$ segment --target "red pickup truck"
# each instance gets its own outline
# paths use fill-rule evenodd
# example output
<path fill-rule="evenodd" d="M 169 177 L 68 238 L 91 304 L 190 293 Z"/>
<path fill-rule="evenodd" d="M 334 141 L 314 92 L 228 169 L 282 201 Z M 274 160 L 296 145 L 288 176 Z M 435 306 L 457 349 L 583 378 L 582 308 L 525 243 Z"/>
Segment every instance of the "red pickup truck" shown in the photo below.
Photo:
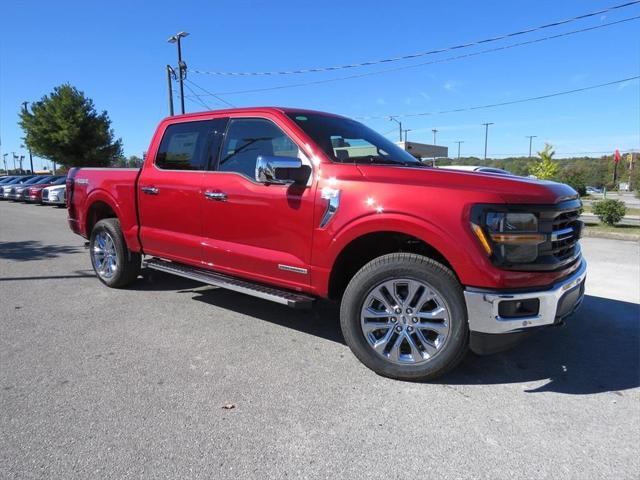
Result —
<path fill-rule="evenodd" d="M 579 243 L 582 225 L 578 218 L 581 204 L 576 192 L 567 185 L 517 177 L 430 168 L 373 130 L 351 119 L 320 112 L 282 108 L 243 108 L 175 116 L 162 121 L 154 134 L 142 169 L 72 169 L 67 180 L 69 226 L 89 241 L 90 260 L 99 279 L 109 287 L 122 288 L 136 280 L 143 266 L 296 307 L 310 307 L 318 297 L 341 301 L 340 322 L 346 344 L 365 365 L 384 376 L 409 380 L 433 379 L 454 367 L 469 348 L 480 354 L 504 349 L 539 327 L 561 324 L 578 306 L 583 298 L 586 269 Z"/>

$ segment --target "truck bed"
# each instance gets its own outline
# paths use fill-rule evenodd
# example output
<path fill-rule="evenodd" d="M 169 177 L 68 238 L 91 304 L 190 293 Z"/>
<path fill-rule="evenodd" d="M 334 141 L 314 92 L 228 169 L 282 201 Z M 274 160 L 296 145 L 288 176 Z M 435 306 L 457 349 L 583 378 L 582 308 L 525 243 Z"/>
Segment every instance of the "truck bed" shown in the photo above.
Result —
<path fill-rule="evenodd" d="M 86 227 L 93 223 L 92 218 L 98 208 L 113 208 L 119 219 L 124 236 L 130 249 L 138 252 L 141 248 L 138 236 L 137 207 L 136 185 L 141 169 L 131 168 L 80 168 L 70 170 L 67 182 L 69 223 L 73 231 L 88 239 L 91 231 Z M 92 205 L 91 210 L 87 210 L 87 205 Z"/>

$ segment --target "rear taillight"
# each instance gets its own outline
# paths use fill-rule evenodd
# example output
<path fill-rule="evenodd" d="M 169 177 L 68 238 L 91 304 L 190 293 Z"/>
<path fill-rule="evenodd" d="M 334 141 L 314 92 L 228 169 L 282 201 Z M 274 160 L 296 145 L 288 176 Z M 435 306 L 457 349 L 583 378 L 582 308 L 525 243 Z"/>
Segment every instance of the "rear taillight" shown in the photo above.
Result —
<path fill-rule="evenodd" d="M 77 168 L 72 168 L 68 171 L 66 182 L 66 186 L 67 206 L 69 217 L 73 219 L 75 218 L 75 210 L 73 204 L 73 196 L 75 181 L 75 177 L 79 169 Z"/>

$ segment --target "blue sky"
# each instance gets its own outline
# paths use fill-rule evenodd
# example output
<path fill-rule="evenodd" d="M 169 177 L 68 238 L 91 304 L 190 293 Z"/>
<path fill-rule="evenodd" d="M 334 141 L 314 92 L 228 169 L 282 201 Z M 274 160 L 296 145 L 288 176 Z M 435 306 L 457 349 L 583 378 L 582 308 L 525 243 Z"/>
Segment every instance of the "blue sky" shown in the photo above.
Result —
<path fill-rule="evenodd" d="M 16 116 L 22 101 L 39 99 L 56 85 L 69 81 L 95 100 L 96 108 L 108 110 L 116 135 L 122 138 L 127 156 L 145 151 L 156 124 L 167 112 L 165 64 L 176 63 L 176 48 L 165 40 L 180 29 L 190 32 L 183 45 L 185 59 L 191 71 L 266 71 L 356 63 L 455 45 L 535 26 L 619 4 L 624 0 L 565 1 L 535 0 L 481 2 L 454 0 L 443 2 L 409 1 L 207 1 L 113 2 L 4 2 L 2 16 L 3 33 L 0 48 L 0 131 L 3 153 L 24 152 Z M 226 95 L 222 98 L 238 106 L 279 105 L 318 109 L 357 117 L 438 111 L 507 101 L 588 86 L 640 74 L 640 20 L 554 40 L 475 57 L 331 83 L 255 93 Z M 489 134 L 489 157 L 528 153 L 527 135 L 537 135 L 533 149 L 540 149 L 545 140 L 553 144 L 559 154 L 640 149 L 640 84 L 637 80 L 586 92 L 492 109 L 402 119 L 412 140 L 432 143 L 432 128 L 438 128 L 437 143 L 449 146 L 451 155 L 456 153 L 455 141 L 462 140 L 462 155 L 483 155 L 484 141 L 483 122 L 494 122 Z M 452 55 L 446 54 L 378 66 L 335 72 L 274 77 L 218 77 L 190 72 L 189 78 L 209 92 L 228 92 L 325 79 L 429 61 Z M 640 4 L 614 12 L 509 40 L 454 52 L 458 54 L 504 45 L 640 15 Z M 364 122 L 395 140 L 396 125 L 386 118 Z M 187 98 L 187 112 L 205 109 L 192 98 Z M 200 98 L 214 109 L 222 106 L 215 98 L 206 96 Z"/>

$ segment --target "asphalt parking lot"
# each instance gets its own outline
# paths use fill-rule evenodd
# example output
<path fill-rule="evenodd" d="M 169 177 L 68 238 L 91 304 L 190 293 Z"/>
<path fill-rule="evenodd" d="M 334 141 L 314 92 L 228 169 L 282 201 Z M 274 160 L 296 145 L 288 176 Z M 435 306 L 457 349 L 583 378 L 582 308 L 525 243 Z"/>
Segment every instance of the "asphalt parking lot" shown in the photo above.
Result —
<path fill-rule="evenodd" d="M 637 478 L 640 471 L 640 257 L 637 243 L 586 237 L 582 245 L 590 265 L 585 305 L 566 327 L 544 330 L 513 351 L 488 357 L 468 356 L 460 368 L 433 384 L 404 383 L 379 377 L 361 365 L 342 342 L 335 307 L 327 304 L 303 313 L 274 304 L 157 273 L 142 278 L 129 290 L 109 290 L 94 278 L 82 240 L 67 229 L 65 209 L 0 202 L 0 478 L 386 478 Z"/>

